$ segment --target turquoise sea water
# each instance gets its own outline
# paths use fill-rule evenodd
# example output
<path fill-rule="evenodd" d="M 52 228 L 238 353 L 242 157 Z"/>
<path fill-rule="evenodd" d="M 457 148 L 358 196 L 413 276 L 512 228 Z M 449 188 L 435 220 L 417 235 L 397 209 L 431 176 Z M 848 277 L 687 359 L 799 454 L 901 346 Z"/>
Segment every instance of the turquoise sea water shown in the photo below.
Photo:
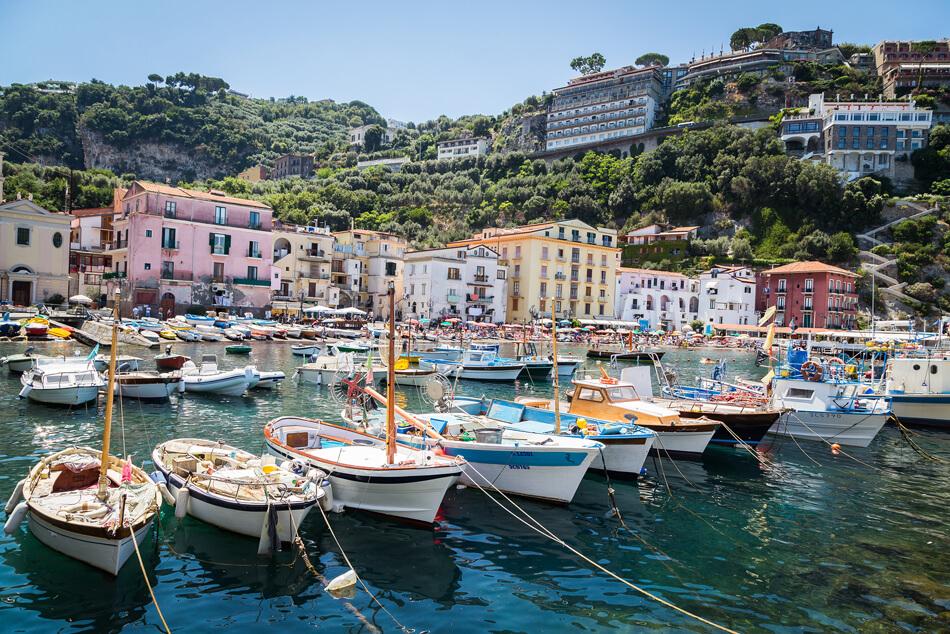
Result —
<path fill-rule="evenodd" d="M 867 465 L 830 453 L 823 444 L 780 440 L 760 449 L 773 463 L 766 467 L 738 451 L 715 447 L 699 461 L 647 461 L 648 475 L 635 482 L 612 482 L 627 528 L 609 514 L 606 482 L 588 475 L 570 507 L 518 501 L 553 532 L 619 575 L 691 611 L 736 630 L 768 632 L 849 632 L 936 631 L 950 629 L 950 435 L 921 431 L 916 441 L 946 462 L 927 461 L 909 448 L 895 428 L 886 427 L 869 448 L 848 451 Z M 329 520 L 359 574 L 396 619 L 418 632 L 638 631 L 712 631 L 586 567 L 562 548 L 532 532 L 473 489 L 449 491 L 436 529 L 423 530 L 348 511 Z M 369 631 L 343 601 L 329 596 L 294 552 L 259 559 L 255 540 L 228 534 L 189 518 L 179 522 L 168 507 L 142 553 L 157 597 L 173 632 L 260 631 L 270 627 L 352 632 Z M 96 631 L 160 631 L 160 622 L 134 558 L 115 579 L 47 549 L 29 534 L 24 524 L 14 535 L 0 537 L 0 624 L 8 632 Z M 279 390 L 241 398 L 186 396 L 163 405 L 125 401 L 112 446 L 142 463 L 158 441 L 183 435 L 219 439 L 255 452 L 262 450 L 261 424 L 284 413 L 334 418 L 340 407 L 320 388 L 287 380 Z M 19 381 L 0 373 L 0 494 L 4 499 L 40 455 L 73 444 L 99 444 L 101 412 L 50 408 L 16 399 Z M 347 569 L 318 512 L 314 511 L 300 529 L 314 565 L 328 579 Z M 669 351 L 664 360 L 685 381 L 710 367 L 698 365 L 699 356 L 729 356 L 729 375 L 759 376 L 750 353 Z M 284 370 L 290 376 L 298 362 L 287 345 L 254 343 L 253 361 L 263 368 Z M 501 396 L 550 392 L 550 384 L 503 386 L 462 382 L 460 392 Z M 360 590 L 349 603 L 382 632 L 399 632 L 393 621 Z M 224 355 L 223 346 L 213 346 L 224 366 L 243 365 L 247 358 Z M 178 347 L 195 358 L 212 345 Z M 24 344 L 0 344 L 0 356 L 21 350 Z M 68 344 L 40 344 L 46 351 L 70 349 Z M 417 395 L 407 394 L 408 405 L 422 407 Z M 148 359 L 155 352 L 122 350 Z"/>

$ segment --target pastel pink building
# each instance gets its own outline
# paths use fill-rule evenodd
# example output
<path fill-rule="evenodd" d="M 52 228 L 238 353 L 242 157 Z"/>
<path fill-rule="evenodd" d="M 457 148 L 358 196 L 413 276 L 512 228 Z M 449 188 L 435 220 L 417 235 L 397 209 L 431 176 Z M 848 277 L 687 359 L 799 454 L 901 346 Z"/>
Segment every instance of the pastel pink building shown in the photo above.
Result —
<path fill-rule="evenodd" d="M 116 213 L 114 239 L 108 253 L 112 256 L 113 272 L 102 277 L 121 282 L 124 299 L 133 305 L 150 306 L 154 317 L 172 312 L 180 313 L 190 305 L 263 308 L 270 304 L 272 289 L 279 289 L 279 276 L 273 269 L 272 209 L 258 201 L 230 197 L 222 192 L 189 190 L 145 181 L 135 181 L 128 190 L 116 190 L 114 205 Z"/>

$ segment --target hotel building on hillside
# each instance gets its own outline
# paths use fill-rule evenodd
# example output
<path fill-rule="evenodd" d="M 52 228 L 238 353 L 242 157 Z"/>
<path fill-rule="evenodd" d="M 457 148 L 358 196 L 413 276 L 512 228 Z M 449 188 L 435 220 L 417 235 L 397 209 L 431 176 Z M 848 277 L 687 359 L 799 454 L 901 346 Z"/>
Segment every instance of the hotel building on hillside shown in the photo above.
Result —
<path fill-rule="evenodd" d="M 791 325 L 793 320 L 798 327 L 855 329 L 858 303 L 856 283 L 858 276 L 853 272 L 817 261 L 807 261 L 788 264 L 760 272 L 758 278 L 756 301 L 757 308 L 761 312 L 772 306 L 776 307 L 775 324 L 780 325 Z"/>
<path fill-rule="evenodd" d="M 487 246 L 499 254 L 502 263 L 507 264 L 508 289 L 507 320 L 517 322 L 526 321 L 538 317 L 571 318 L 613 318 L 615 306 L 616 277 L 620 251 L 616 246 L 617 230 L 593 226 L 576 219 L 539 223 L 511 229 L 487 228 L 470 239 L 449 243 L 447 247 Z"/>
<path fill-rule="evenodd" d="M 332 283 L 340 289 L 340 307 L 353 306 L 370 313 L 376 318 L 385 318 L 389 313 L 387 296 L 389 283 L 394 283 L 396 301 L 403 299 L 403 265 L 407 244 L 406 240 L 394 234 L 368 230 L 352 229 L 332 234 L 335 239 L 331 270 Z M 401 304 L 396 307 L 397 314 L 402 315 L 406 308 Z"/>
<path fill-rule="evenodd" d="M 601 72 L 572 79 L 566 86 L 553 90 L 553 100 L 549 108 L 546 125 L 546 150 L 554 150 L 600 143 L 614 139 L 642 134 L 651 129 L 663 92 L 663 75 L 658 67 L 639 68 L 628 66 L 614 70 Z"/>
<path fill-rule="evenodd" d="M 449 247 L 407 252 L 404 269 L 406 301 L 405 315 L 415 318 L 441 319 L 449 317 L 456 317 L 469 321 L 479 321 L 502 323 L 506 321 L 507 295 L 507 267 L 500 263 L 499 253 L 484 244 L 461 247 Z"/>
<path fill-rule="evenodd" d="M 814 94 L 809 97 L 808 111 L 785 116 L 781 124 L 781 137 L 789 153 L 803 157 L 819 159 L 835 168 L 847 178 L 852 179 L 867 175 L 877 174 L 899 179 L 901 170 L 898 166 L 898 158 L 906 166 L 911 153 L 926 146 L 932 122 L 932 111 L 916 107 L 915 101 L 864 101 L 858 102 L 826 101 L 823 94 Z"/>
<path fill-rule="evenodd" d="M 446 141 L 441 141 L 437 143 L 438 154 L 437 155 L 438 160 L 446 160 L 456 158 L 462 158 L 472 156 L 476 157 L 486 155 L 490 147 L 490 141 L 486 138 L 460 138 Z"/>
<path fill-rule="evenodd" d="M 319 304 L 332 308 L 338 307 L 340 290 L 332 285 L 331 272 L 335 239 L 327 227 L 307 227 L 283 226 L 273 231 L 273 263 L 279 274 L 279 288 L 273 292 L 273 308 L 275 312 L 293 313 L 302 308 Z"/>
<path fill-rule="evenodd" d="M 622 267 L 618 269 L 615 313 L 618 318 L 624 321 L 637 321 L 643 319 L 648 320 L 650 328 L 661 328 L 668 331 L 681 330 L 691 322 L 700 318 L 700 281 L 675 272 Z"/>
<path fill-rule="evenodd" d="M 664 229 L 661 225 L 654 224 L 631 231 L 620 237 L 622 252 L 622 262 L 624 266 L 633 267 L 644 262 L 658 262 L 664 259 L 679 260 L 686 256 L 690 241 L 698 236 L 699 226 L 683 226 Z"/>
<path fill-rule="evenodd" d="M 934 50 L 929 52 L 921 52 L 915 49 L 917 42 L 885 40 L 874 46 L 872 52 L 877 73 L 882 79 L 884 94 L 889 98 L 894 98 L 916 89 L 919 80 L 923 87 L 950 87 L 950 40 L 946 38 L 935 42 Z"/>
<path fill-rule="evenodd" d="M 190 190 L 144 181 L 136 181 L 126 190 L 116 190 L 113 242 L 105 253 L 112 258 L 113 272 L 102 275 L 104 279 L 119 280 L 124 289 L 123 299 L 133 305 L 151 305 L 153 314 L 179 312 L 193 304 L 250 308 L 263 308 L 270 304 L 271 291 L 279 288 L 280 274 L 272 269 L 273 244 L 272 233 L 272 209 L 258 201 L 232 197 L 222 192 Z"/>

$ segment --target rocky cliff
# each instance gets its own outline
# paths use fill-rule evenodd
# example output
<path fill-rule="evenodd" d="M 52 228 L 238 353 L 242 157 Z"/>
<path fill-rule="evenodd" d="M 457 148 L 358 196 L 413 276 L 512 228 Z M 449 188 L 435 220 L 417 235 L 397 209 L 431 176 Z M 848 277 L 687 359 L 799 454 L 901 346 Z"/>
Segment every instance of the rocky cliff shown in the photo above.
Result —
<path fill-rule="evenodd" d="M 545 113 L 534 113 L 534 114 L 510 117 L 503 122 L 498 133 L 493 140 L 493 152 L 521 152 L 530 154 L 541 151 L 545 148 L 546 118 Z"/>

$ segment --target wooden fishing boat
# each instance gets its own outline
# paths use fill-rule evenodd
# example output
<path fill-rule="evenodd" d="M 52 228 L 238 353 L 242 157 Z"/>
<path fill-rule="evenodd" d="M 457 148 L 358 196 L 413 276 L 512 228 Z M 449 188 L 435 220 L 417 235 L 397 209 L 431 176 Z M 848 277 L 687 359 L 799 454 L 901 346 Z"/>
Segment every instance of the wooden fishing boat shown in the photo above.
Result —
<path fill-rule="evenodd" d="M 154 357 L 157 369 L 167 371 L 180 370 L 186 361 L 190 361 L 190 357 L 178 354 L 172 354 L 171 350 L 171 346 L 167 346 L 164 353 Z"/>
<path fill-rule="evenodd" d="M 173 393 L 185 391 L 181 373 L 172 373 L 160 374 L 156 372 L 129 372 L 116 375 L 115 393 L 123 398 L 127 398 L 143 400 L 167 400 Z"/>
<path fill-rule="evenodd" d="M 117 326 L 113 326 L 112 347 L 113 354 L 110 364 L 101 450 L 85 447 L 72 447 L 55 453 L 39 461 L 30 471 L 29 475 L 17 486 L 6 507 L 8 516 L 4 531 L 11 534 L 27 515 L 29 529 L 38 540 L 53 549 L 112 574 L 116 575 L 141 542 L 145 539 L 161 503 L 161 495 L 157 486 L 143 470 L 109 453 L 113 407 L 113 389 L 116 369 L 115 354 L 118 339 Z M 115 305 L 119 304 L 117 292 Z"/>
<path fill-rule="evenodd" d="M 276 534 L 279 541 L 285 543 L 293 541 L 296 531 L 311 510 L 326 494 L 320 486 L 325 474 L 315 469 L 309 469 L 303 474 L 290 471 L 290 462 L 283 466 L 268 464 L 249 452 L 218 442 L 202 439 L 180 438 L 161 443 L 152 451 L 152 461 L 165 479 L 170 493 L 175 498 L 176 516 L 190 515 L 207 523 L 232 532 L 256 538 L 267 534 L 268 513 L 276 513 Z"/>
<path fill-rule="evenodd" d="M 731 446 L 737 444 L 736 435 L 744 443 L 753 446 L 758 445 L 783 411 L 754 403 L 744 404 L 739 402 L 704 400 L 671 399 L 670 398 L 652 398 L 653 403 L 678 412 L 682 419 L 691 419 L 706 418 L 722 423 L 713 436 L 710 444 Z"/>

